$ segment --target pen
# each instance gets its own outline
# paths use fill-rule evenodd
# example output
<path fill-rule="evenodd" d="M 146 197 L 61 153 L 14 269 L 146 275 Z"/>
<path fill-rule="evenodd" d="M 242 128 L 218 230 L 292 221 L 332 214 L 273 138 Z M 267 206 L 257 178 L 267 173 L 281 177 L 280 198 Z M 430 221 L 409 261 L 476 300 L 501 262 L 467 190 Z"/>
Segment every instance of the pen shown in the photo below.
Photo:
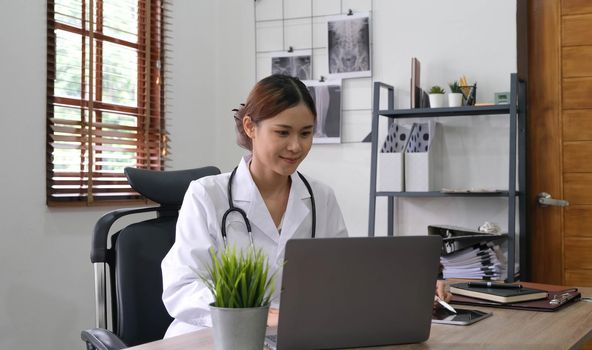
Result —
<path fill-rule="evenodd" d="M 442 305 L 444 307 L 450 311 L 454 313 L 457 313 L 457 311 L 450 305 L 446 302 L 441 299 L 437 296 L 436 297 L 436 301 Z"/>
<path fill-rule="evenodd" d="M 490 288 L 505 289 L 521 289 L 523 285 L 517 284 L 505 284 L 501 283 L 483 282 L 469 282 L 467 283 L 468 287 Z"/>

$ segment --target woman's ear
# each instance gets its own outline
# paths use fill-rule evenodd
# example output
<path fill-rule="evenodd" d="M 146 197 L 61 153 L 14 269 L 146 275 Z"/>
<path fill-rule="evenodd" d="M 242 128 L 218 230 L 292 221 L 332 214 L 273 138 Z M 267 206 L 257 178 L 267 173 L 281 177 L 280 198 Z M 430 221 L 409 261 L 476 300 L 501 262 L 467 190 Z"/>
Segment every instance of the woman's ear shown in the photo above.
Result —
<path fill-rule="evenodd" d="M 255 123 L 253 121 L 250 116 L 246 115 L 242 118 L 243 128 L 247 136 L 252 139 L 254 136 L 255 127 Z"/>

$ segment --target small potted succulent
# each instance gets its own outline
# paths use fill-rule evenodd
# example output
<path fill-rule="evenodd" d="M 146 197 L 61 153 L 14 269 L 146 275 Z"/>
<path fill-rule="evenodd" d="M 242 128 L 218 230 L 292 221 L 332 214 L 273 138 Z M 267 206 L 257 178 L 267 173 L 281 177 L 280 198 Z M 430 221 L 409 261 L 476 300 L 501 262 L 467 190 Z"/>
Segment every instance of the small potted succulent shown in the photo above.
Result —
<path fill-rule="evenodd" d="M 262 251 L 249 248 L 237 254 L 237 249 L 227 247 L 218 254 L 211 248 L 210 253 L 211 260 L 204 274 L 199 276 L 214 296 L 214 301 L 210 306 L 213 329 L 215 350 L 254 349 L 259 350 L 263 348 L 269 307 L 275 287 L 275 273 L 271 273 L 268 259 Z"/>
<path fill-rule="evenodd" d="M 445 90 L 439 86 L 432 86 L 430 90 L 429 91 L 429 95 L 430 107 L 433 108 L 437 108 L 444 107 L 445 105 Z"/>
<path fill-rule="evenodd" d="M 449 83 L 450 91 L 448 95 L 448 106 L 451 107 L 458 107 L 462 106 L 463 99 L 463 95 L 462 90 L 458 82 L 454 81 L 455 82 Z"/>

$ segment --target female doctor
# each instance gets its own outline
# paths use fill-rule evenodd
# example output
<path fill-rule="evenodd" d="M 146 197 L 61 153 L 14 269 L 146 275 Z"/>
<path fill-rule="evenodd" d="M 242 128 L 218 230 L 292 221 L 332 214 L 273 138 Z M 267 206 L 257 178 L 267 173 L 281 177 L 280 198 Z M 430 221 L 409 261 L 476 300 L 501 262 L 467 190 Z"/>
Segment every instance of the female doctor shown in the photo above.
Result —
<path fill-rule="evenodd" d="M 235 114 L 238 144 L 251 152 L 241 160 L 234 172 L 202 178 L 191 183 L 185 195 L 177 223 L 175 243 L 162 262 L 163 282 L 163 302 L 169 313 L 174 319 L 165 336 L 170 337 L 212 325 L 208 305 L 214 300 L 208 289 L 197 276 L 204 271 L 203 262 L 209 261 L 209 250 L 212 246 L 217 251 L 225 246 L 222 229 L 223 216 L 231 206 L 242 210 L 250 223 L 253 244 L 264 251 L 274 269 L 282 265 L 286 242 L 292 238 L 305 238 L 316 237 L 347 237 L 347 230 L 333 191 L 327 186 L 310 178 L 299 175 L 296 170 L 311 148 L 316 116 L 315 105 L 305 85 L 296 78 L 280 75 L 273 75 L 259 81 L 251 91 L 246 102 Z M 248 247 L 251 243 L 244 218 L 237 210 L 231 210 L 226 218 L 224 226 L 227 243 L 240 249 Z M 277 276 L 276 298 L 269 313 L 268 324 L 276 326 L 278 314 L 277 307 L 281 278 L 281 269 Z M 441 287 L 437 294 L 445 298 Z M 313 216 L 313 202 L 316 209 Z M 316 223 L 313 231 L 313 219 Z"/>
<path fill-rule="evenodd" d="M 163 280 L 163 301 L 170 315 L 175 318 L 164 337 L 174 336 L 211 325 L 208 306 L 213 300 L 209 291 L 196 275 L 203 270 L 202 262 L 208 261 L 210 246 L 217 250 L 224 248 L 221 223 L 224 214 L 229 208 L 229 184 L 231 189 L 232 205 L 243 210 L 250 223 L 254 245 L 264 251 L 274 268 L 282 264 L 286 241 L 292 238 L 310 238 L 312 234 L 312 198 L 304 180 L 295 172 L 311 148 L 316 115 L 315 105 L 304 84 L 296 78 L 275 74 L 258 82 L 249 95 L 245 104 L 236 113 L 237 143 L 251 152 L 240 161 L 230 183 L 230 173 L 202 178 L 191 183 L 186 193 L 178 218 L 175 243 L 162 262 Z M 315 237 L 347 237 L 347 230 L 333 191 L 329 187 L 305 176 L 310 186 L 316 209 Z M 237 249 L 249 247 L 250 240 L 243 217 L 233 210 L 225 219 L 226 241 Z M 270 312 L 270 322 L 274 323 L 277 318 L 277 302 Z M 276 278 L 279 285 L 281 279 L 281 270 Z"/>

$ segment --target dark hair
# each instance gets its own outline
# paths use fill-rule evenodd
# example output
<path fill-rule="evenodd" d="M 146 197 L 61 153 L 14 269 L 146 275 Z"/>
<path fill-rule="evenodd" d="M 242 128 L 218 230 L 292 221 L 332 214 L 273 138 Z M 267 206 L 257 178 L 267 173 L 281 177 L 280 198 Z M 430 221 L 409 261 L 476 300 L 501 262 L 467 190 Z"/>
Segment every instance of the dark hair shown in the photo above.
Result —
<path fill-rule="evenodd" d="M 256 125 L 261 121 L 275 116 L 287 109 L 294 107 L 300 103 L 304 103 L 312 113 L 316 123 L 316 108 L 313 100 L 306 86 L 297 78 L 284 75 L 279 75 L 275 74 L 258 81 L 249 94 L 246 103 L 236 110 L 235 119 L 237 134 L 237 141 L 238 145 L 252 151 L 252 143 L 250 138 L 246 134 L 243 127 L 243 119 L 247 114 Z"/>

